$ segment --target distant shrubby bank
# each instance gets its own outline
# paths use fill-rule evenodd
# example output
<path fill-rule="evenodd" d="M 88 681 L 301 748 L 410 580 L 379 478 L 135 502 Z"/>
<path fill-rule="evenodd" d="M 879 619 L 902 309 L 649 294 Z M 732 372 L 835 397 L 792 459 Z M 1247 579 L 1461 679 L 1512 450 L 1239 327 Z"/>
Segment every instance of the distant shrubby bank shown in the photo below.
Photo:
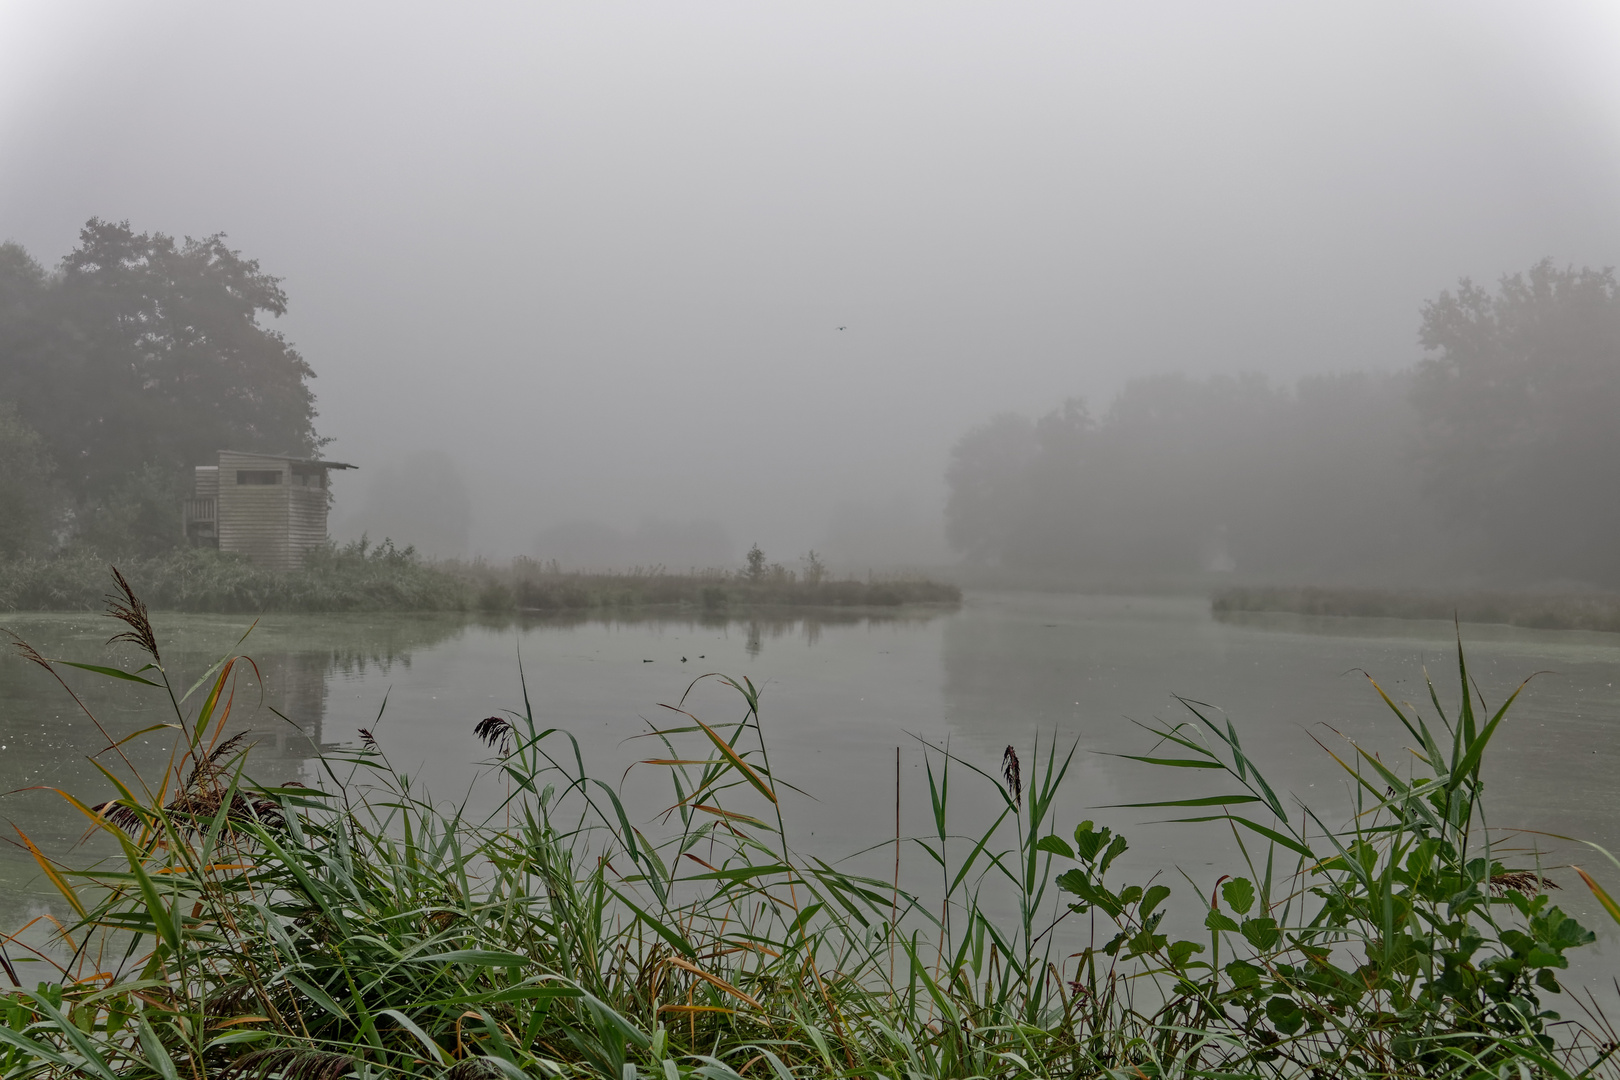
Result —
<path fill-rule="evenodd" d="M 1430 356 L 1404 373 L 1315 376 L 1283 388 L 1257 376 L 1157 376 L 1133 381 L 1099 418 L 1075 400 L 1036 420 L 1002 414 L 968 433 L 954 446 L 948 470 L 947 540 L 971 562 L 1048 575 L 1144 577 L 1231 571 L 1243 576 L 1318 582 L 1490 581 L 1506 584 L 1586 583 L 1620 586 L 1620 290 L 1612 270 L 1560 269 L 1546 260 L 1488 290 L 1467 281 L 1423 307 L 1419 339 Z"/>

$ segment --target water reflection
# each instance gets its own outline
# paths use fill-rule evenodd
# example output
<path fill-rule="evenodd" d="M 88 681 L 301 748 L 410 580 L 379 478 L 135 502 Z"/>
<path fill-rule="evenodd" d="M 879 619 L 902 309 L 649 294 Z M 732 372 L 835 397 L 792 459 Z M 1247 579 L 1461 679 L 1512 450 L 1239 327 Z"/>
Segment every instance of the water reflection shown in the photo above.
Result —
<path fill-rule="evenodd" d="M 277 617 L 262 619 L 243 640 L 244 624 L 226 617 L 155 615 L 164 668 L 180 694 L 197 681 L 235 644 L 246 660 L 235 665 L 220 712 L 228 711 L 222 737 L 246 732 L 261 779 L 272 782 L 304 778 L 310 760 L 332 744 L 325 735 L 331 682 L 336 674 L 359 676 L 410 667 L 412 652 L 435 647 L 464 632 L 461 618 Z M 94 840 L 84 845 L 86 823 L 56 792 L 61 791 L 93 804 L 116 795 L 97 763 L 129 783 L 145 777 L 157 784 L 174 755 L 174 729 L 142 730 L 176 720 L 165 692 L 56 664 L 61 683 L 11 648 L 0 656 L 0 818 L 50 853 L 88 859 L 100 854 Z M 148 659 L 126 645 L 108 646 L 107 639 L 118 627 L 95 615 L 8 615 L 7 628 L 48 658 L 139 669 Z M 13 926 L 58 901 L 24 848 L 0 848 L 0 925 Z M 185 701 L 186 716 L 194 718 L 206 685 Z"/>
<path fill-rule="evenodd" d="M 596 611 L 560 614 L 479 615 L 475 621 L 480 627 L 493 630 L 553 628 L 563 629 L 590 626 L 610 628 L 656 627 L 661 630 L 742 632 L 746 654 L 755 659 L 763 652 L 767 641 L 798 639 L 808 646 L 816 646 L 827 628 L 920 627 L 955 611 L 956 605 L 920 605 L 891 611 L 822 609 L 816 610 L 778 609 L 733 613 L 707 611 L 685 613 L 659 609 L 636 611 Z"/>
<path fill-rule="evenodd" d="M 273 761 L 288 780 L 321 751 L 353 739 L 353 730 L 326 731 L 333 684 L 339 678 L 368 686 L 410 673 L 415 654 L 439 651 L 474 631 L 480 642 L 545 630 L 573 631 L 588 626 L 612 631 L 638 629 L 665 637 L 688 631 L 727 639 L 740 635 L 748 658 L 757 659 L 769 643 L 793 640 L 814 648 L 828 627 L 918 627 L 938 618 L 946 608 L 892 612 L 757 612 L 744 615 L 618 612 L 544 616 L 270 616 L 259 620 L 235 650 L 248 659 L 234 669 L 225 735 L 249 732 L 259 762 Z M 77 825 L 59 811 L 60 802 L 31 789 L 47 786 L 99 798 L 108 784 L 90 760 L 94 755 L 117 771 L 162 775 L 173 740 L 161 729 L 133 739 L 118 756 L 103 753 L 108 742 L 174 719 L 164 693 L 62 666 L 57 672 L 88 709 L 87 716 L 49 675 L 10 650 L 0 657 L 0 793 L 0 814 L 55 841 L 72 842 Z M 107 639 L 118 627 L 99 615 L 11 615 L 9 628 L 45 656 L 136 669 L 147 660 L 126 645 L 108 646 Z M 243 623 L 230 617 L 161 615 L 154 616 L 166 670 L 177 687 L 189 687 L 243 636 Z M 193 716 L 201 691 L 186 706 Z"/>
<path fill-rule="evenodd" d="M 232 723 L 255 732 L 261 780 L 314 779 L 309 757 L 328 745 L 353 743 L 387 698 L 384 743 L 437 797 L 464 799 L 481 751 L 470 734 L 477 719 L 532 702 L 537 718 L 577 735 L 593 774 L 612 779 L 645 753 L 637 740 L 657 718 L 656 702 L 677 702 L 703 672 L 746 675 L 761 689 L 776 769 L 815 797 L 793 800 L 794 842 L 830 858 L 867 847 L 876 821 L 892 828 L 895 746 L 902 746 L 906 833 L 926 831 L 927 786 L 913 734 L 942 744 L 993 775 L 1005 746 L 1080 740 L 1059 816 L 1069 823 L 1088 817 L 1129 830 L 1139 869 L 1182 868 L 1202 882 L 1230 868 L 1229 838 L 1202 827 L 1149 824 L 1164 813 L 1116 805 L 1212 794 L 1214 777 L 1184 775 L 1107 755 L 1150 752 L 1153 738 L 1130 722 L 1189 718 L 1174 693 L 1223 706 L 1290 808 L 1295 796 L 1339 820 L 1349 804 L 1342 771 L 1314 740 L 1342 732 L 1369 748 L 1397 756 L 1409 740 L 1355 668 L 1366 668 L 1395 698 L 1425 701 L 1424 668 L 1435 673 L 1446 701 L 1455 695 L 1455 641 L 1449 624 L 1265 616 L 1216 621 L 1205 600 L 978 594 L 958 611 L 685 613 L 600 613 L 550 617 L 354 616 L 266 618 L 241 647 L 259 663 L 239 673 Z M 1536 681 L 1500 732 L 1487 771 L 1495 822 L 1620 845 L 1620 827 L 1610 814 L 1620 753 L 1611 731 L 1620 703 L 1620 636 L 1464 626 L 1471 668 L 1483 694 L 1496 703 L 1532 670 L 1561 672 Z M 0 657 L 0 791 L 48 784 L 93 800 L 108 797 L 108 783 L 85 758 L 106 743 L 45 674 L 8 655 Z M 242 634 L 238 619 L 159 615 L 166 664 L 187 686 Z M 108 663 L 110 623 L 92 616 L 13 616 L 7 620 L 48 655 Z M 63 675 L 120 737 L 165 718 L 162 695 L 71 670 Z M 47 850 L 68 851 L 83 825 L 54 793 L 30 791 L 0 797 L 0 822 L 14 821 Z M 63 909 L 22 850 L 0 848 L 0 929 L 37 910 Z M 963 826 L 999 809 L 999 797 L 964 780 L 951 793 L 953 821 Z M 714 679 L 692 688 L 691 708 L 705 717 L 731 717 L 736 695 Z M 161 773 L 171 741 L 154 733 L 125 748 L 138 768 Z M 663 787 L 646 782 L 627 798 L 648 822 L 668 804 Z M 1559 902 L 1588 914 L 1569 888 Z M 112 657 L 129 669 L 140 664 L 127 650 Z"/>

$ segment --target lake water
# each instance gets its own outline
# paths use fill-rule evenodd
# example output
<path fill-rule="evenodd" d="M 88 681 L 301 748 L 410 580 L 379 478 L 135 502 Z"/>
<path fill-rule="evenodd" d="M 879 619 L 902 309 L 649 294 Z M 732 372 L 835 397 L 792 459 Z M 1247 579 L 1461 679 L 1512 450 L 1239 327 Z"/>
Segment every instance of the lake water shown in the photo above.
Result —
<path fill-rule="evenodd" d="M 1267 615 L 1215 620 L 1203 599 L 971 594 L 959 610 L 887 617 L 677 618 L 499 623 L 435 616 L 265 616 L 242 647 L 263 675 L 239 683 L 234 715 L 258 734 L 252 773 L 264 781 L 317 780 L 310 759 L 321 746 L 355 745 L 360 727 L 374 728 L 390 758 L 440 799 L 487 801 L 470 764 L 485 755 L 470 731 L 478 718 L 521 706 L 520 661 L 538 719 L 577 734 L 591 773 L 624 784 L 632 816 L 655 832 L 657 814 L 674 800 L 655 768 L 633 764 L 662 750 L 636 736 L 677 719 L 658 705 L 675 702 L 703 672 L 747 676 L 763 688 L 762 717 L 777 774 L 808 792 L 785 800 L 794 847 L 836 858 L 893 837 L 897 746 L 904 834 L 931 829 L 921 739 L 934 743 L 994 774 L 1009 743 L 1029 761 L 1034 740 L 1079 744 L 1058 816 L 1066 833 L 1083 816 L 1126 829 L 1133 847 L 1122 862 L 1128 875 L 1165 868 L 1178 894 L 1190 892 L 1175 867 L 1207 889 L 1222 872 L 1242 873 L 1231 838 L 1215 825 L 1153 825 L 1165 812 L 1096 807 L 1222 791 L 1208 778 L 1105 756 L 1151 751 L 1154 739 L 1137 724 L 1189 719 L 1176 694 L 1212 704 L 1233 719 L 1248 751 L 1286 800 L 1298 797 L 1335 825 L 1349 817 L 1348 778 L 1320 744 L 1345 751 L 1344 735 L 1396 762 L 1410 741 L 1356 668 L 1372 673 L 1394 697 L 1427 703 L 1422 669 L 1432 672 L 1449 709 L 1457 699 L 1453 632 L 1448 624 Z M 1493 705 L 1533 671 L 1539 675 L 1503 726 L 1485 768 L 1492 825 L 1586 838 L 1620 852 L 1619 636 L 1465 626 L 1471 672 Z M 0 814 L 49 851 L 66 852 L 82 835 L 82 823 L 57 794 L 28 788 L 60 787 L 95 802 L 112 794 L 86 757 L 105 745 L 96 729 L 46 673 L 10 654 L 0 659 L 0 802 Z M 51 657 L 131 663 L 130 651 L 102 645 L 119 626 L 98 615 L 15 615 L 0 621 Z M 167 666 L 187 684 L 239 638 L 248 620 L 216 616 L 156 616 Z M 164 718 L 164 704 L 140 688 L 66 670 L 64 676 L 117 738 Z M 0 848 L 0 924 L 66 908 L 18 847 Z M 1560 903 L 1600 933 L 1601 944 L 1578 969 L 1586 981 L 1620 971 L 1615 932 L 1571 871 L 1554 871 Z M 967 832 L 993 810 L 995 793 L 959 772 L 952 782 L 952 827 Z M 694 690 L 687 706 L 707 720 L 736 720 L 738 695 L 707 679 Z M 1530 835 L 1556 864 L 1575 859 L 1613 885 L 1620 874 L 1589 850 Z M 128 745 L 138 766 L 160 773 L 169 741 L 156 733 Z M 892 849 L 850 864 L 887 879 Z M 902 878 L 923 886 L 924 859 L 906 853 Z"/>

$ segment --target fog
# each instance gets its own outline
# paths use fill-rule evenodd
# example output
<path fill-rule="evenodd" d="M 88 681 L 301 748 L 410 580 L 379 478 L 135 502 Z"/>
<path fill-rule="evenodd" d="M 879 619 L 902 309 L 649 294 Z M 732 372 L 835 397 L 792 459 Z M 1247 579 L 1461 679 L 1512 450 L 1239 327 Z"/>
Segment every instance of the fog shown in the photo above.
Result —
<path fill-rule="evenodd" d="M 180 236 L 218 233 L 283 281 L 290 307 L 274 324 L 312 365 L 325 455 L 361 466 L 335 482 L 334 533 L 388 533 L 438 554 L 682 563 L 737 559 L 754 542 L 783 560 L 816 546 L 843 568 L 945 562 L 945 472 L 958 438 L 1002 412 L 1039 416 L 1078 396 L 1099 416 L 1134 377 L 1255 373 L 1282 385 L 1319 372 L 1403 372 L 1420 359 L 1420 308 L 1465 275 L 1487 284 L 1549 256 L 1559 266 L 1610 266 L 1620 252 L 1620 18 L 1607 4 L 903 4 L 277 5 L 0 3 L 0 233 L 51 266 L 92 216 Z"/>

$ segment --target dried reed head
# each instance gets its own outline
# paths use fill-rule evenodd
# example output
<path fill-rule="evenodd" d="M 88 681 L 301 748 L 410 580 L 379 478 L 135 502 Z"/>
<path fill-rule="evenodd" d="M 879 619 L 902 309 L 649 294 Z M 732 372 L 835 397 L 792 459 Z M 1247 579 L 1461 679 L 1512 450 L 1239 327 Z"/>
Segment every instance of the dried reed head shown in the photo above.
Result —
<path fill-rule="evenodd" d="M 499 716 L 492 716 L 479 721 L 475 726 L 475 736 L 487 746 L 498 749 L 498 753 L 504 758 L 512 752 L 516 731 L 510 720 Z"/>
<path fill-rule="evenodd" d="M 228 797 L 231 802 L 226 816 L 232 821 L 254 820 L 278 828 L 285 823 L 283 808 L 274 801 L 231 792 L 225 765 L 228 756 L 239 749 L 247 733 L 243 732 L 228 739 L 208 755 L 200 758 L 173 799 L 163 807 L 163 812 L 174 826 L 184 832 L 195 833 L 206 829 L 218 816 Z M 148 824 L 142 814 L 121 800 L 96 804 L 91 809 L 109 823 L 132 835 Z"/>
<path fill-rule="evenodd" d="M 150 655 L 154 663 L 161 664 L 161 658 L 146 606 L 136 595 L 118 568 L 114 566 L 111 571 L 121 594 L 107 594 L 106 599 L 106 615 L 125 623 L 131 628 L 107 640 L 109 644 L 124 641 L 134 644 Z"/>
<path fill-rule="evenodd" d="M 1531 895 L 1544 890 L 1561 890 L 1560 886 L 1551 879 L 1530 871 L 1510 871 L 1493 875 L 1488 882 L 1492 893 L 1500 897 L 1509 891 L 1517 892 L 1523 895 Z"/>
<path fill-rule="evenodd" d="M 1021 805 L 1022 787 L 1020 761 L 1013 745 L 1009 745 L 1005 748 L 1002 764 L 1002 769 L 1007 788 L 1013 799 L 1015 806 Z"/>
<path fill-rule="evenodd" d="M 55 674 L 48 659 L 42 656 L 32 645 L 10 630 L 5 630 L 4 633 L 11 638 L 11 643 L 26 661 L 36 664 L 48 672 Z"/>
<path fill-rule="evenodd" d="M 221 1073 L 228 1078 L 255 1076 L 261 1078 L 275 1074 L 286 1080 L 336 1080 L 354 1071 L 359 1064 L 355 1058 L 347 1054 L 287 1047 L 279 1047 L 249 1052 L 232 1062 Z"/>

